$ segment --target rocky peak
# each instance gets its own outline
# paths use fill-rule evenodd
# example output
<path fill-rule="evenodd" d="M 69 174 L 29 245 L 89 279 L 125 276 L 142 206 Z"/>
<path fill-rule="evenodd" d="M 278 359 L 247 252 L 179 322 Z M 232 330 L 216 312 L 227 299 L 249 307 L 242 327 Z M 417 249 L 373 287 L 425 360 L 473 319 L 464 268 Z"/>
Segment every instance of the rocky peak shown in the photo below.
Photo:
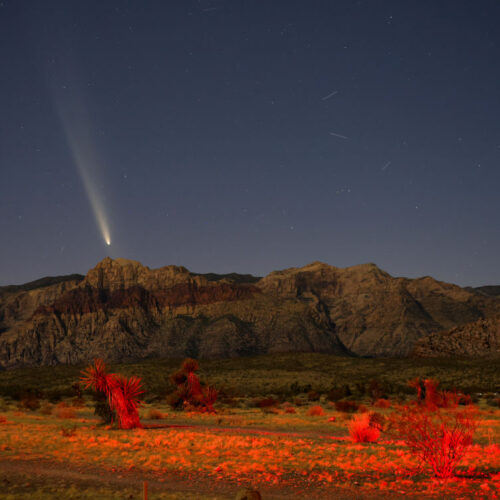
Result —
<path fill-rule="evenodd" d="M 200 285 L 205 284 L 206 280 L 202 277 L 193 276 L 185 267 L 172 265 L 153 270 L 137 261 L 120 258 L 114 259 L 107 257 L 88 272 L 81 284 L 82 287 L 88 286 L 100 289 L 106 289 L 111 291 L 127 289 L 136 286 L 141 286 L 147 290 L 160 289 L 165 289 L 181 283 L 196 283 Z"/>
<path fill-rule="evenodd" d="M 317 261 L 300 268 L 291 268 L 271 273 L 260 281 L 257 286 L 268 293 L 290 296 L 297 296 L 305 291 L 322 294 L 323 293 L 334 294 L 352 286 L 358 286 L 362 281 L 366 284 L 374 281 L 379 282 L 392 279 L 390 275 L 373 264 L 365 264 L 343 268 L 339 268 Z"/>

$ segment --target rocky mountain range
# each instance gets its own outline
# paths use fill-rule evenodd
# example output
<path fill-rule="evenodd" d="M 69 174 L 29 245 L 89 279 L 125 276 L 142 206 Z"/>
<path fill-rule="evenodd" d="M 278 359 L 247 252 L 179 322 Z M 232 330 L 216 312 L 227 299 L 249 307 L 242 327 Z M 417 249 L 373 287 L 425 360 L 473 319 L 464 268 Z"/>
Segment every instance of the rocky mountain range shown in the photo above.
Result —
<path fill-rule="evenodd" d="M 0 287 L 0 367 L 65 363 L 84 363 L 97 357 L 110 361 L 126 361 L 156 357 L 181 357 L 215 358 L 286 352 L 317 352 L 364 356 L 449 355 L 500 355 L 500 298 L 495 287 L 485 287 L 481 290 L 467 289 L 426 277 L 418 279 L 394 278 L 372 263 L 342 269 L 318 262 L 302 267 L 273 272 L 263 278 L 233 273 L 228 275 L 190 273 L 185 267 L 173 266 L 151 269 L 132 260 L 106 258 L 84 276 L 77 275 L 55 278 L 45 278 L 25 285 Z"/>

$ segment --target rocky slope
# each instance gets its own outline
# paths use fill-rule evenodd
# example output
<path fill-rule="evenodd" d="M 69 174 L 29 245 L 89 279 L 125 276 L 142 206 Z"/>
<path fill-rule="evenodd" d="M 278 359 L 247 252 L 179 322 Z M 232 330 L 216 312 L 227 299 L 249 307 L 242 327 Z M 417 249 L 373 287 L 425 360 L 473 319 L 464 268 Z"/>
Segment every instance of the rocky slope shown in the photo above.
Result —
<path fill-rule="evenodd" d="M 261 279 L 246 275 L 191 274 L 185 267 L 169 266 L 153 270 L 134 261 L 106 258 L 84 276 L 46 282 L 39 288 L 0 288 L 0 366 L 30 365 L 86 362 L 96 357 L 112 361 L 123 361 L 151 357 L 191 357 L 212 358 L 279 352 L 320 352 L 374 356 L 403 356 L 411 352 L 418 340 L 432 333 L 500 314 L 500 299 L 427 278 L 414 280 L 392 277 L 372 263 L 343 269 L 320 263 L 274 272 Z"/>
<path fill-rule="evenodd" d="M 500 318 L 482 319 L 465 325 L 457 326 L 447 331 L 434 333 L 423 338 L 416 342 L 413 352 L 416 356 L 427 357 L 472 356 L 477 357 L 500 356 Z"/>

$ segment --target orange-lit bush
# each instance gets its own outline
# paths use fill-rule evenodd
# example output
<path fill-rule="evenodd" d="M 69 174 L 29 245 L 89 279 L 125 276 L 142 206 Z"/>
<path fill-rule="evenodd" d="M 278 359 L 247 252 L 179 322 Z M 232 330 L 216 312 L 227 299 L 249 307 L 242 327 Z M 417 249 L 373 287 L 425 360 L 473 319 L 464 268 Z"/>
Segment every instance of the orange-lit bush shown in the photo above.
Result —
<path fill-rule="evenodd" d="M 62 406 L 58 406 L 55 411 L 55 415 L 57 418 L 64 419 L 72 419 L 76 417 L 76 409 L 72 407 Z"/>
<path fill-rule="evenodd" d="M 163 417 L 163 413 L 158 410 L 153 408 L 149 410 L 146 417 L 149 419 L 156 419 L 156 420 L 164 418 Z"/>
<path fill-rule="evenodd" d="M 464 395 L 451 391 L 442 391 L 438 390 L 439 381 L 432 379 L 423 379 L 417 378 L 412 380 L 407 384 L 411 387 L 415 388 L 417 391 L 417 400 L 418 404 L 426 406 L 429 410 L 434 410 L 437 408 L 450 408 L 455 407 L 462 398 L 468 399 Z"/>
<path fill-rule="evenodd" d="M 315 405 L 315 406 L 310 407 L 307 412 L 307 415 L 312 416 L 323 416 L 325 413 L 324 409 L 320 406 L 319 405 Z"/>
<path fill-rule="evenodd" d="M 368 413 L 354 415 L 354 416 L 348 425 L 349 434 L 353 442 L 359 443 L 364 442 L 376 442 L 380 435 L 380 429 L 373 424 Z"/>
<path fill-rule="evenodd" d="M 272 397 L 267 397 L 263 398 L 259 398 L 255 399 L 253 403 L 254 403 L 255 407 L 260 408 L 265 408 L 274 407 L 278 405 L 279 401 Z"/>
<path fill-rule="evenodd" d="M 342 400 L 340 401 L 336 401 L 335 403 L 335 407 L 337 411 L 347 413 L 352 413 L 356 411 L 358 409 L 359 405 L 354 401 L 346 400 Z"/>
<path fill-rule="evenodd" d="M 208 386 L 203 386 L 195 372 L 199 369 L 197 360 L 187 358 L 183 363 L 180 370 L 172 374 L 170 379 L 177 387 L 176 391 L 168 396 L 167 401 L 172 407 L 178 409 L 185 408 L 205 412 L 215 413 L 214 405 L 217 399 L 218 392 L 215 388 Z"/>
<path fill-rule="evenodd" d="M 399 438 L 405 441 L 412 454 L 425 464 L 430 466 L 435 475 L 440 478 L 448 478 L 453 476 L 460 461 L 464 456 L 468 448 L 472 443 L 473 435 L 477 426 L 476 417 L 473 409 L 469 408 L 465 410 L 447 410 L 437 409 L 433 411 L 424 406 L 415 404 L 404 407 L 399 415 L 393 417 L 392 424 Z"/>
<path fill-rule="evenodd" d="M 363 404 L 360 404 L 357 409 L 357 412 L 360 413 L 367 413 L 369 411 L 367 407 Z"/>
<path fill-rule="evenodd" d="M 379 398 L 381 399 L 377 399 L 373 404 L 374 407 L 379 408 L 388 408 L 392 405 L 391 404 L 390 400 L 383 398 Z"/>
<path fill-rule="evenodd" d="M 107 373 L 105 363 L 98 359 L 93 364 L 83 371 L 81 380 L 86 388 L 92 387 L 96 391 L 106 396 L 110 409 L 116 413 L 119 427 L 123 429 L 128 429 L 142 427 L 139 419 L 138 408 L 140 404 L 139 397 L 143 391 L 141 385 L 141 379 L 133 376 L 129 378 L 124 377 L 120 375 Z"/>

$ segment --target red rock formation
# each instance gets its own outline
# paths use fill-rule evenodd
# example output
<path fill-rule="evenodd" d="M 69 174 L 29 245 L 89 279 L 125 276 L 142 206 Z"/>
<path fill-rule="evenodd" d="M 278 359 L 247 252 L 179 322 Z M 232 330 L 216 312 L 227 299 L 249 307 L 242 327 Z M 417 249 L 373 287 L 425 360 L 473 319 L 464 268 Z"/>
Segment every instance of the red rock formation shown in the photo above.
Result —
<path fill-rule="evenodd" d="M 417 342 L 437 331 L 500 315 L 500 299 L 427 278 L 418 279 L 394 278 L 373 264 L 368 264 L 341 269 L 317 262 L 304 267 L 274 272 L 258 281 L 236 275 L 223 278 L 217 275 L 193 275 L 184 267 L 170 266 L 152 270 L 133 261 L 105 258 L 81 280 L 71 280 L 35 289 L 2 289 L 0 295 L 0 366 L 23 364 L 76 363 L 100 358 L 110 361 L 120 361 L 151 357 L 225 357 L 274 352 L 320 352 L 374 356 L 404 356 L 411 352 Z"/>

